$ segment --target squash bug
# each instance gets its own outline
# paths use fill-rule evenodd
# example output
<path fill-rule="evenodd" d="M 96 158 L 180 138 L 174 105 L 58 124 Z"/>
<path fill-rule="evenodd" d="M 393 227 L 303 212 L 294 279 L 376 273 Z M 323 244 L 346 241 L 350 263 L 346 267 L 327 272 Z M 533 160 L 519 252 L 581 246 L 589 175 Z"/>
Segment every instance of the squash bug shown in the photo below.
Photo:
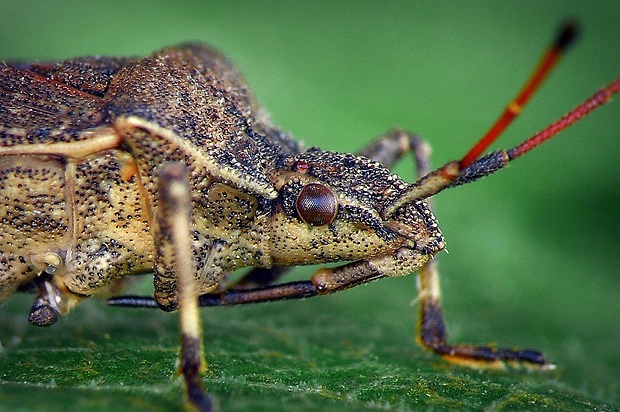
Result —
<path fill-rule="evenodd" d="M 198 308 L 304 298 L 333 293 L 383 278 L 419 273 L 419 316 L 417 341 L 451 363 L 495 369 L 510 365 L 552 370 L 553 364 L 539 351 L 528 349 L 505 349 L 448 342 L 441 302 L 439 277 L 434 258 L 446 245 L 427 199 L 445 189 L 469 183 L 494 173 L 608 101 L 620 88 L 620 77 L 554 123 L 512 149 L 483 154 L 517 116 L 575 38 L 576 26 L 568 23 L 548 49 L 527 83 L 484 137 L 461 158 L 432 171 L 427 143 L 414 134 L 395 128 L 354 155 L 306 148 L 271 123 L 234 66 L 213 48 L 194 43 L 164 49 L 144 58 L 88 57 L 59 62 L 0 64 L 0 222 L 0 302 L 19 290 L 37 292 L 28 320 L 34 325 L 49 326 L 84 298 L 117 290 L 128 276 L 153 271 L 154 297 L 116 296 L 107 301 L 113 306 L 152 307 L 181 312 L 181 372 L 185 379 L 188 402 L 200 411 L 212 410 L 212 402 L 202 388 L 200 373 L 204 366 Z M 345 262 L 342 266 L 319 269 L 309 281 L 283 282 L 279 280 L 292 265 Z M 411 185 L 389 171 L 389 167 L 411 150 L 415 156 L 418 180 Z M 228 282 L 227 274 L 242 267 L 254 268 L 238 281 Z"/>

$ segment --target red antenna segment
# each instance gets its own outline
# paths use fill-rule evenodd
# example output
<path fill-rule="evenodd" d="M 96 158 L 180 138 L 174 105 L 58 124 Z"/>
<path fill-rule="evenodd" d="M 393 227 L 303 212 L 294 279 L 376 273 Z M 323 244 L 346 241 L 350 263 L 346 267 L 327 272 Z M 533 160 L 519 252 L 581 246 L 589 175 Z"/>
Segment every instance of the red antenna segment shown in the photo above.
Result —
<path fill-rule="evenodd" d="M 385 206 L 381 213 L 383 218 L 387 218 L 404 204 L 425 199 L 437 193 L 446 188 L 472 182 L 482 177 L 489 175 L 502 168 L 512 160 L 520 156 L 554 136 L 592 111 L 609 101 L 613 94 L 620 92 L 620 77 L 598 91 L 563 117 L 515 147 L 507 151 L 499 150 L 479 157 L 500 135 L 516 117 L 560 59 L 563 53 L 576 37 L 577 29 L 575 23 L 565 24 L 554 42 L 543 55 L 539 63 L 523 88 L 485 135 L 478 141 L 462 159 L 449 162 L 443 166 L 431 172 L 406 188 L 397 199 Z"/>
<path fill-rule="evenodd" d="M 526 84 L 513 101 L 509 103 L 503 113 L 491 127 L 487 133 L 480 139 L 460 161 L 460 168 L 463 169 L 471 164 L 494 142 L 521 112 L 524 107 L 562 57 L 563 53 L 574 41 L 578 32 L 577 25 L 571 22 L 563 26 L 559 34 L 553 44 L 546 50 Z"/>

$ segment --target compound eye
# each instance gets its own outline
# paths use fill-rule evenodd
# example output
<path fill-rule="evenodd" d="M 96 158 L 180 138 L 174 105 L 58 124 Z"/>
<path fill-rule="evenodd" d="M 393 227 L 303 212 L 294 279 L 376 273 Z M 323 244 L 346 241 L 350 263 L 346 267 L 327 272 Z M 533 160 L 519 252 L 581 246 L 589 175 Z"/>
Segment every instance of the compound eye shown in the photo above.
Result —
<path fill-rule="evenodd" d="M 337 210 L 337 203 L 335 195 L 329 188 L 322 184 L 318 183 L 310 183 L 302 188 L 296 200 L 296 208 L 299 215 L 305 223 L 315 226 L 320 226 L 328 224 L 335 218 Z"/>

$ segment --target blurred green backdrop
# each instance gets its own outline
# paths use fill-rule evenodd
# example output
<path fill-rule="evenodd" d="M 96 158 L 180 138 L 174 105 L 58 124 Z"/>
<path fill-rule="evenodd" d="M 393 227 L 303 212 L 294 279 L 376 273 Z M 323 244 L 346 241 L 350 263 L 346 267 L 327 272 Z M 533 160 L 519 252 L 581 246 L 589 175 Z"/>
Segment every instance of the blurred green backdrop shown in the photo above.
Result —
<path fill-rule="evenodd" d="M 620 403 L 620 278 L 619 181 L 620 103 L 616 100 L 495 176 L 469 186 L 442 193 L 435 198 L 436 212 L 451 252 L 440 257 L 446 315 L 452 340 L 541 348 L 559 367 L 551 374 L 475 372 L 448 367 L 413 344 L 415 286 L 413 276 L 383 281 L 329 297 L 241 308 L 204 309 L 208 386 L 225 411 L 249 410 L 502 409 L 615 409 Z M 60 59 L 90 54 L 145 55 L 161 47 L 191 39 L 214 44 L 238 64 L 276 123 L 310 145 L 351 153 L 395 124 L 420 133 L 433 145 L 435 166 L 460 156 L 482 134 L 521 85 L 561 21 L 571 16 L 583 24 L 581 39 L 497 147 L 510 147 L 555 119 L 620 74 L 620 7 L 616 1 L 426 2 L 324 1 L 316 2 L 102 1 L 0 1 L 0 60 Z M 177 347 L 176 316 L 152 311 L 113 309 L 92 298 L 48 330 L 27 325 L 31 296 L 17 296 L 0 307 L 0 409 L 27 410 L 181 409 L 181 385 L 172 379 Z M 408 159 L 395 170 L 411 182 L 414 170 Z M 298 277 L 309 278 L 311 268 L 298 270 Z M 150 294 L 148 280 L 142 290 Z"/>

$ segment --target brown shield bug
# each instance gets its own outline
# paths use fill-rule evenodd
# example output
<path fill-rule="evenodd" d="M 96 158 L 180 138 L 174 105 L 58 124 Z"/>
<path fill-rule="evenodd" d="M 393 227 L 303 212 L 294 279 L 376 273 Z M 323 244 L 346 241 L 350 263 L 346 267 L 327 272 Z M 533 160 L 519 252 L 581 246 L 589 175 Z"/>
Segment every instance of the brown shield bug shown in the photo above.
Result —
<path fill-rule="evenodd" d="M 444 189 L 475 181 L 500 169 L 608 101 L 620 88 L 619 78 L 554 123 L 510 150 L 483 154 L 522 109 L 575 37 L 574 25 L 566 25 L 544 56 L 529 81 L 483 138 L 461 159 L 431 171 L 427 144 L 413 134 L 395 128 L 355 155 L 308 149 L 271 124 L 235 68 L 219 53 L 199 43 L 164 49 L 144 58 L 85 57 L 61 62 L 0 65 L 0 222 L 0 302 L 19 290 L 38 291 L 28 321 L 37 326 L 50 326 L 82 299 L 115 289 L 128 276 L 153 271 L 155 297 L 118 296 L 108 300 L 111 305 L 181 310 L 181 371 L 185 379 L 189 404 L 201 410 L 211 410 L 211 400 L 203 391 L 199 374 L 203 365 L 198 307 L 242 304 L 309 297 L 333 293 L 382 278 L 419 272 L 419 344 L 453 363 L 477 367 L 500 368 L 509 365 L 546 369 L 554 367 L 539 351 L 448 343 L 440 300 L 439 277 L 433 257 L 446 246 L 427 199 Z M 287 268 L 297 265 L 348 261 L 339 267 L 318 269 L 310 281 L 279 282 Z M 415 156 L 419 180 L 409 185 L 387 169 L 410 150 Z M 243 267 L 254 268 L 237 282 L 228 282 L 226 274 Z"/>

